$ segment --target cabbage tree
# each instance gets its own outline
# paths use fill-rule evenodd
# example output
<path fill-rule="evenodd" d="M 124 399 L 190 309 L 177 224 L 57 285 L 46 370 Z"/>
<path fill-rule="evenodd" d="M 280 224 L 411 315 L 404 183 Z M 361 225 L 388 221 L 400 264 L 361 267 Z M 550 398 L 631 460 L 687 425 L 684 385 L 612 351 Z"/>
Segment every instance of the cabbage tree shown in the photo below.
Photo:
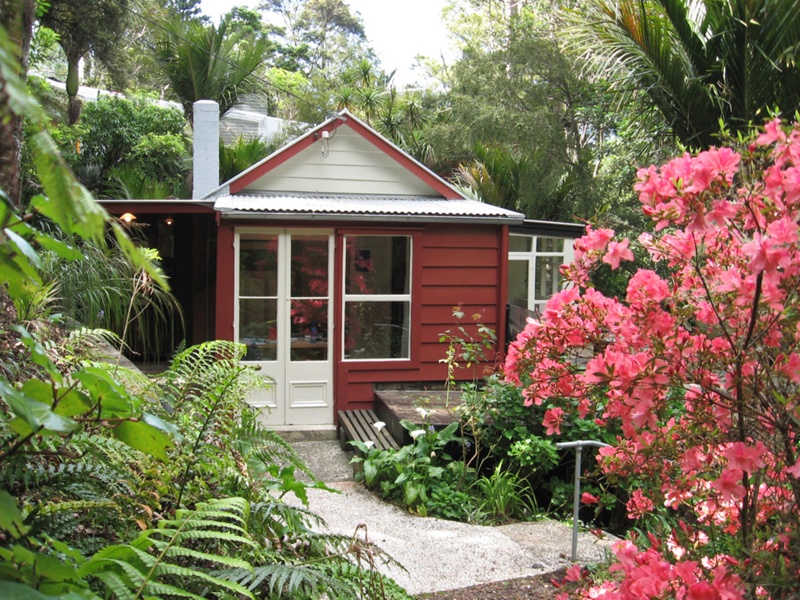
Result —
<path fill-rule="evenodd" d="M 800 4 L 794 0 L 586 0 L 574 18 L 576 26 L 571 31 L 571 40 L 590 62 L 595 75 L 613 82 L 617 90 L 628 96 L 645 93 L 669 130 L 684 144 L 701 147 L 713 145 L 722 121 L 733 131 L 744 131 L 751 122 L 762 123 L 770 110 L 777 109 L 789 118 L 800 105 L 800 71 L 797 67 L 797 57 L 800 50 Z"/>

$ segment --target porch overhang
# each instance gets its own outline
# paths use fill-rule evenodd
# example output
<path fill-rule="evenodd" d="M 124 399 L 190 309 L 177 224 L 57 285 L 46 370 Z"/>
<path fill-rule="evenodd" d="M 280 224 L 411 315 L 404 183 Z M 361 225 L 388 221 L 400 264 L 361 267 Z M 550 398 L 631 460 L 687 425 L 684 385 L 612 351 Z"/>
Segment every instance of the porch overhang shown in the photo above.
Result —
<path fill-rule="evenodd" d="M 142 214 L 195 213 L 204 213 L 209 214 L 214 213 L 213 200 L 191 200 L 169 199 L 162 200 L 142 199 L 101 199 L 97 201 L 111 214 L 116 215 L 126 212 L 137 212 Z"/>

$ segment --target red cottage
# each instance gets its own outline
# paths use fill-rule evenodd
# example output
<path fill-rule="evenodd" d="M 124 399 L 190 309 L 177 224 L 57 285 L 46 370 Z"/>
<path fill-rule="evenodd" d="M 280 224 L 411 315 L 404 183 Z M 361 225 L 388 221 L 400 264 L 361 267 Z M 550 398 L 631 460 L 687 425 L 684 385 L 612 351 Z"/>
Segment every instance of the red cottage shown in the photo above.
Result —
<path fill-rule="evenodd" d="M 374 385 L 409 382 L 441 387 L 446 377 L 445 346 L 439 340 L 441 332 L 455 327 L 453 308 L 460 305 L 467 316 L 480 312 L 484 324 L 499 332 L 498 348 L 504 348 L 508 301 L 533 309 L 558 288 L 558 266 L 571 257 L 571 238 L 580 234 L 580 225 L 525 223 L 521 214 L 470 199 L 345 110 L 222 185 L 215 187 L 217 135 L 216 104 L 202 101 L 195 112 L 195 200 L 171 202 L 104 202 L 112 214 L 136 213 L 137 218 L 151 224 L 152 243 L 159 247 L 189 321 L 187 337 L 190 343 L 216 338 L 240 341 L 247 346 L 246 360 L 256 362 L 276 382 L 269 391 L 251 397 L 252 404 L 269 408 L 267 423 L 282 428 L 322 428 L 334 425 L 336 411 L 374 407 Z M 509 294 L 509 267 L 513 275 Z"/>

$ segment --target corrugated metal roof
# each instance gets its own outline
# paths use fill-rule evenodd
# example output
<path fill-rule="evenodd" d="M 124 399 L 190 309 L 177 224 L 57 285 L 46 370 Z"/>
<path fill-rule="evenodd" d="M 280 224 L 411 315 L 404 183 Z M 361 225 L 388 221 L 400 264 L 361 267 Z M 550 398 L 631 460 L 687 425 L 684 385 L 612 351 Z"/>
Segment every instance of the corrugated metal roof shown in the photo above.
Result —
<path fill-rule="evenodd" d="M 260 195 L 239 194 L 217 197 L 214 207 L 224 214 L 253 215 L 259 214 L 304 216 L 324 216 L 333 218 L 354 217 L 383 217 L 389 220 L 427 220 L 431 218 L 462 220 L 491 220 L 512 223 L 522 223 L 525 215 L 505 209 L 473 200 L 414 197 L 360 196 L 328 196 L 281 194 L 277 195 Z"/>

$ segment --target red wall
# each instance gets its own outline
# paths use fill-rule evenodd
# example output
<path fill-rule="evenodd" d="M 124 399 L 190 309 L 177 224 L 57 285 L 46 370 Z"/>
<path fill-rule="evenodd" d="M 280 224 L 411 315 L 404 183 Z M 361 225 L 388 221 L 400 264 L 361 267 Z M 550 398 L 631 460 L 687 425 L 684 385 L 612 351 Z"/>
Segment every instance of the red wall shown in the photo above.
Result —
<path fill-rule="evenodd" d="M 505 330 L 507 231 L 499 226 L 436 225 L 432 224 L 416 231 L 414 242 L 415 265 L 412 304 L 412 360 L 386 363 L 338 362 L 336 389 L 337 410 L 372 407 L 374 401 L 373 383 L 428 382 L 433 385 L 443 385 L 447 376 L 447 366 L 439 361 L 445 357 L 447 345 L 439 341 L 440 335 L 449 329 L 455 333 L 460 323 L 473 335 L 476 328 L 471 315 L 480 314 L 483 323 L 497 332 L 500 338 Z M 459 379 L 470 380 L 483 375 L 484 366 L 494 366 L 493 356 L 490 363 L 475 370 L 459 369 L 455 373 Z M 465 316 L 459 322 L 453 315 L 453 308 L 460 305 Z M 499 339 L 497 348 L 504 348 L 504 339 Z"/>
<path fill-rule="evenodd" d="M 433 224 L 408 227 L 370 227 L 358 222 L 349 227 L 330 223 L 315 223 L 321 227 L 334 227 L 337 233 L 337 248 L 334 273 L 335 315 L 341 315 L 341 291 L 342 271 L 341 236 L 347 233 L 376 233 L 412 235 L 413 244 L 411 359 L 406 361 L 348 362 L 341 360 L 341 344 L 334 344 L 334 378 L 336 410 L 371 408 L 374 402 L 373 384 L 381 383 L 427 382 L 432 385 L 443 385 L 447 376 L 447 366 L 439 361 L 445 357 L 447 345 L 439 341 L 440 335 L 449 329 L 455 331 L 460 323 L 471 333 L 476 330 L 472 314 L 480 314 L 482 323 L 498 332 L 497 348 L 504 348 L 505 314 L 507 283 L 507 228 L 493 225 L 461 225 Z M 224 222 L 219 227 L 218 240 L 216 336 L 220 339 L 232 339 L 234 306 L 234 223 Z M 471 380 L 484 374 L 482 365 L 477 370 L 457 369 L 456 376 L 461 380 Z M 465 316 L 459 323 L 453 315 L 453 308 L 460 305 Z M 336 318 L 333 333 L 337 341 L 341 339 L 341 325 Z M 285 227 L 300 226 L 308 227 L 308 223 L 280 223 Z M 240 225 L 252 227 L 257 224 L 247 220 Z M 494 356 L 487 366 L 494 367 Z"/>

